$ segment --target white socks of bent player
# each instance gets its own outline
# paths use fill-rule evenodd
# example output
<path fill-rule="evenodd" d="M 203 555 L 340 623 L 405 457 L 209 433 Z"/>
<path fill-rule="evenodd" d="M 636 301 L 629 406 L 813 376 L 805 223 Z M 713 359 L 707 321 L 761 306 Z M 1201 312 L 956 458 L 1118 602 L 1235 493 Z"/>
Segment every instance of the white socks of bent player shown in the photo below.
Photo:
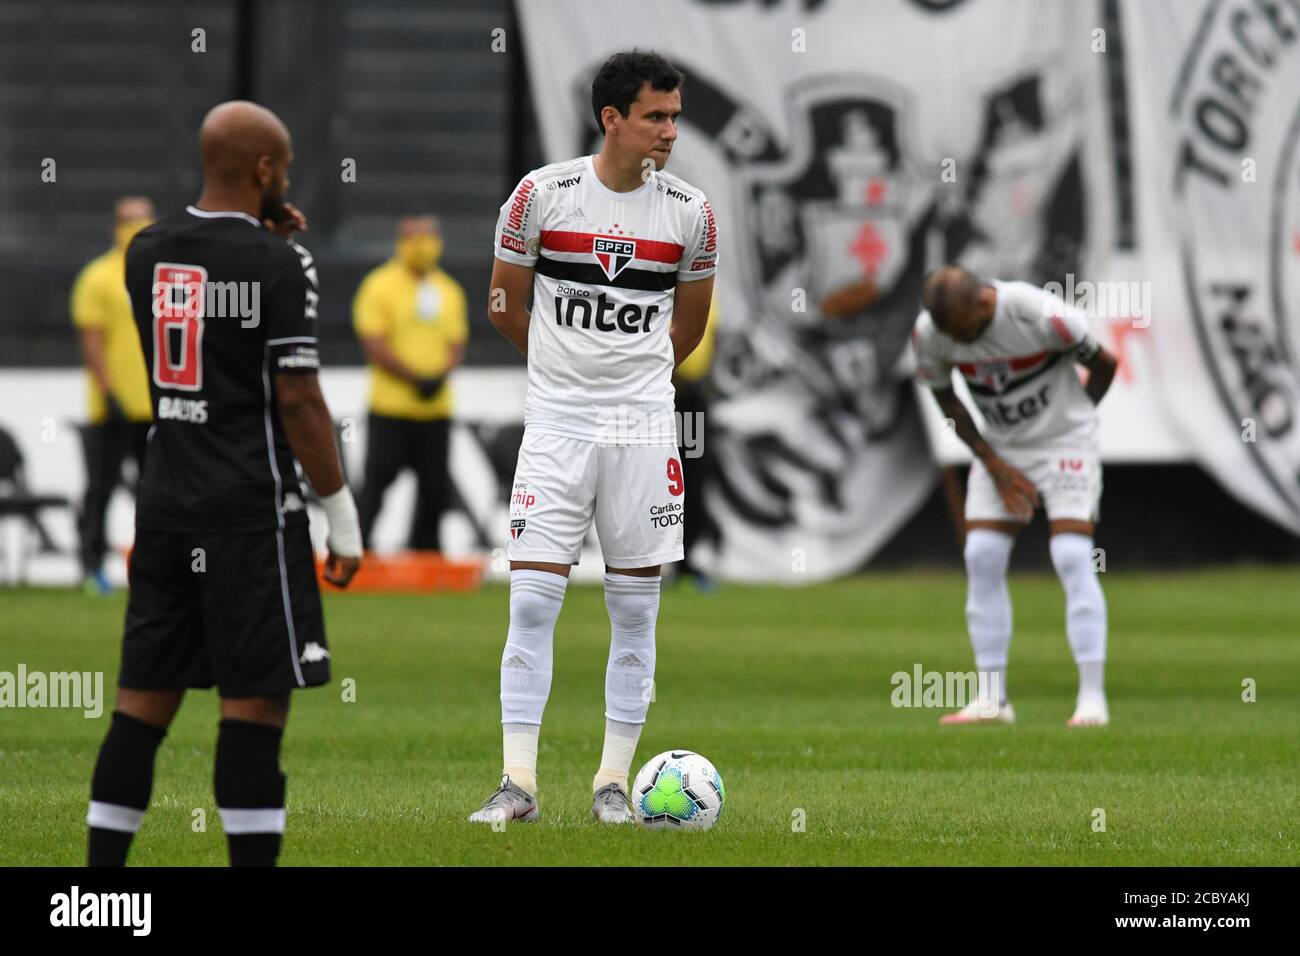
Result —
<path fill-rule="evenodd" d="M 508 634 L 501 665 L 500 694 L 504 735 L 504 768 L 514 781 L 530 793 L 536 793 L 537 733 L 525 730 L 530 725 L 539 729 L 551 686 L 554 627 L 561 609 L 568 580 L 566 576 L 535 570 L 516 570 L 511 572 L 510 617 Z"/>
<path fill-rule="evenodd" d="M 1104 665 L 1107 635 L 1107 613 L 1105 599 L 1093 565 L 1093 538 L 1081 534 L 1068 533 L 1051 535 L 1050 550 L 1053 563 L 1066 594 L 1066 623 L 1067 635 L 1080 677 L 1079 697 L 1104 697 Z"/>
<path fill-rule="evenodd" d="M 652 696 L 655 659 L 655 630 L 660 598 L 661 576 L 643 577 L 606 573 L 604 583 L 606 604 L 611 624 L 611 644 L 606 677 L 606 735 L 600 770 L 595 777 L 594 790 L 611 782 L 619 782 L 627 790 L 627 780 L 641 727 L 644 723 Z"/>
<path fill-rule="evenodd" d="M 979 687 L 982 696 L 996 697 L 999 704 L 1006 701 L 1006 671 L 1012 628 L 1012 609 L 1006 578 L 1010 555 L 1014 544 L 1014 536 L 983 528 L 975 528 L 967 532 L 964 555 L 968 578 L 968 594 L 965 611 L 977 669 L 980 674 Z"/>

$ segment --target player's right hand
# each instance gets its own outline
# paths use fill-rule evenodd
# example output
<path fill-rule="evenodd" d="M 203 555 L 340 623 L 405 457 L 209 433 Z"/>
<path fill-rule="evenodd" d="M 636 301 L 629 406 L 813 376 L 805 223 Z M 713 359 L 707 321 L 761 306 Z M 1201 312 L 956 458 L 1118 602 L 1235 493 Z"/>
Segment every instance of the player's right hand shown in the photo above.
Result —
<path fill-rule="evenodd" d="M 361 557 L 341 556 L 330 549 L 326 558 L 323 575 L 326 581 L 339 588 L 343 589 L 347 587 L 361 566 Z"/>
<path fill-rule="evenodd" d="M 297 232 L 305 232 L 308 228 L 308 223 L 304 213 L 291 203 L 283 202 L 281 209 L 277 210 L 275 218 L 264 220 L 264 226 L 269 230 L 286 239 L 290 238 Z"/>
<path fill-rule="evenodd" d="M 994 481 L 1005 508 L 1017 520 L 1028 522 L 1039 503 L 1039 497 L 1037 489 L 1024 473 L 1000 459 L 987 466 Z"/>

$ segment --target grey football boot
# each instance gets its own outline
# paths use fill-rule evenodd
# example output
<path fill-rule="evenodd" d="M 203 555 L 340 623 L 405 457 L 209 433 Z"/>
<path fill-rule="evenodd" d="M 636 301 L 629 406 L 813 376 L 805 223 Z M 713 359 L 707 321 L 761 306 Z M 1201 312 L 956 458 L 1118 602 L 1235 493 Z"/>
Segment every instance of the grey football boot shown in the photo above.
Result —
<path fill-rule="evenodd" d="M 596 791 L 593 797 L 592 816 L 601 823 L 616 824 L 632 823 L 635 819 L 628 795 L 622 786 L 617 783 L 611 783 Z"/>
<path fill-rule="evenodd" d="M 483 804 L 481 808 L 468 817 L 468 822 L 485 823 L 503 823 L 512 821 L 531 822 L 539 818 L 540 812 L 535 798 L 511 781 L 508 775 L 503 775 L 499 787 Z"/>

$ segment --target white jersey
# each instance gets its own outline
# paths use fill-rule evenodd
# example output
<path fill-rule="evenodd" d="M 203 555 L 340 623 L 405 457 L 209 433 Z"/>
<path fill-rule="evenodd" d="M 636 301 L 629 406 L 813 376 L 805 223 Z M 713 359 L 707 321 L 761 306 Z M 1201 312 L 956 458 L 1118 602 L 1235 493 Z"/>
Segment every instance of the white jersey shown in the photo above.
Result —
<path fill-rule="evenodd" d="M 995 446 L 1018 446 L 1055 443 L 1061 441 L 1088 444 L 1096 439 L 1096 409 L 1081 383 L 1074 360 L 1085 361 L 1097 350 L 1096 340 L 1089 334 L 1086 314 L 1030 283 L 993 281 L 997 294 L 993 319 L 974 342 L 961 344 L 939 330 L 926 309 L 919 314 L 912 335 L 919 382 L 933 389 L 951 388 L 953 367 L 961 373 L 986 424 L 985 438 Z"/>
<path fill-rule="evenodd" d="M 702 191 L 667 173 L 655 172 L 637 189 L 623 193 L 610 190 L 596 176 L 590 156 L 538 168 L 523 178 L 499 212 L 493 255 L 505 262 L 535 268 L 534 295 L 528 342 L 528 390 L 524 422 L 530 430 L 607 444 L 676 444 L 672 374 L 675 359 L 669 333 L 677 282 L 709 278 L 716 270 L 717 240 L 713 213 Z"/>

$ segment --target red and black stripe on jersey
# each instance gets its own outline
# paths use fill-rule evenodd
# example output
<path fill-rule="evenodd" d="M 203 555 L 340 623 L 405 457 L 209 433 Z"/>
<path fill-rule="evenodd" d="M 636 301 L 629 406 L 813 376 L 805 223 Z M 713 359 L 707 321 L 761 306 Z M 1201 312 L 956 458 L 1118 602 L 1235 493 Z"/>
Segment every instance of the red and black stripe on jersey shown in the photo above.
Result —
<path fill-rule="evenodd" d="M 683 246 L 679 244 L 636 237 L 610 236 L 601 234 L 565 231 L 541 230 L 540 235 L 540 251 L 535 268 L 538 273 L 559 280 L 581 284 L 643 291 L 660 292 L 675 288 L 677 281 L 676 267 L 683 253 Z M 599 263 L 579 262 L 548 256 L 546 252 L 584 254 L 598 258 L 610 255 L 595 248 L 599 240 L 614 244 L 627 243 L 635 249 L 626 262 L 610 274 L 609 266 Z M 672 269 L 661 271 L 634 267 L 635 261 L 656 262 L 672 265 Z"/>
<path fill-rule="evenodd" d="M 973 395 L 998 396 L 1005 395 L 1036 379 L 1055 366 L 1063 358 L 1063 353 L 1044 351 L 1030 355 L 993 359 L 982 359 L 977 362 L 960 362 L 955 364 Z M 998 387 L 988 383 L 996 377 L 991 373 L 1000 367 L 1006 368 L 1006 375 Z"/>

